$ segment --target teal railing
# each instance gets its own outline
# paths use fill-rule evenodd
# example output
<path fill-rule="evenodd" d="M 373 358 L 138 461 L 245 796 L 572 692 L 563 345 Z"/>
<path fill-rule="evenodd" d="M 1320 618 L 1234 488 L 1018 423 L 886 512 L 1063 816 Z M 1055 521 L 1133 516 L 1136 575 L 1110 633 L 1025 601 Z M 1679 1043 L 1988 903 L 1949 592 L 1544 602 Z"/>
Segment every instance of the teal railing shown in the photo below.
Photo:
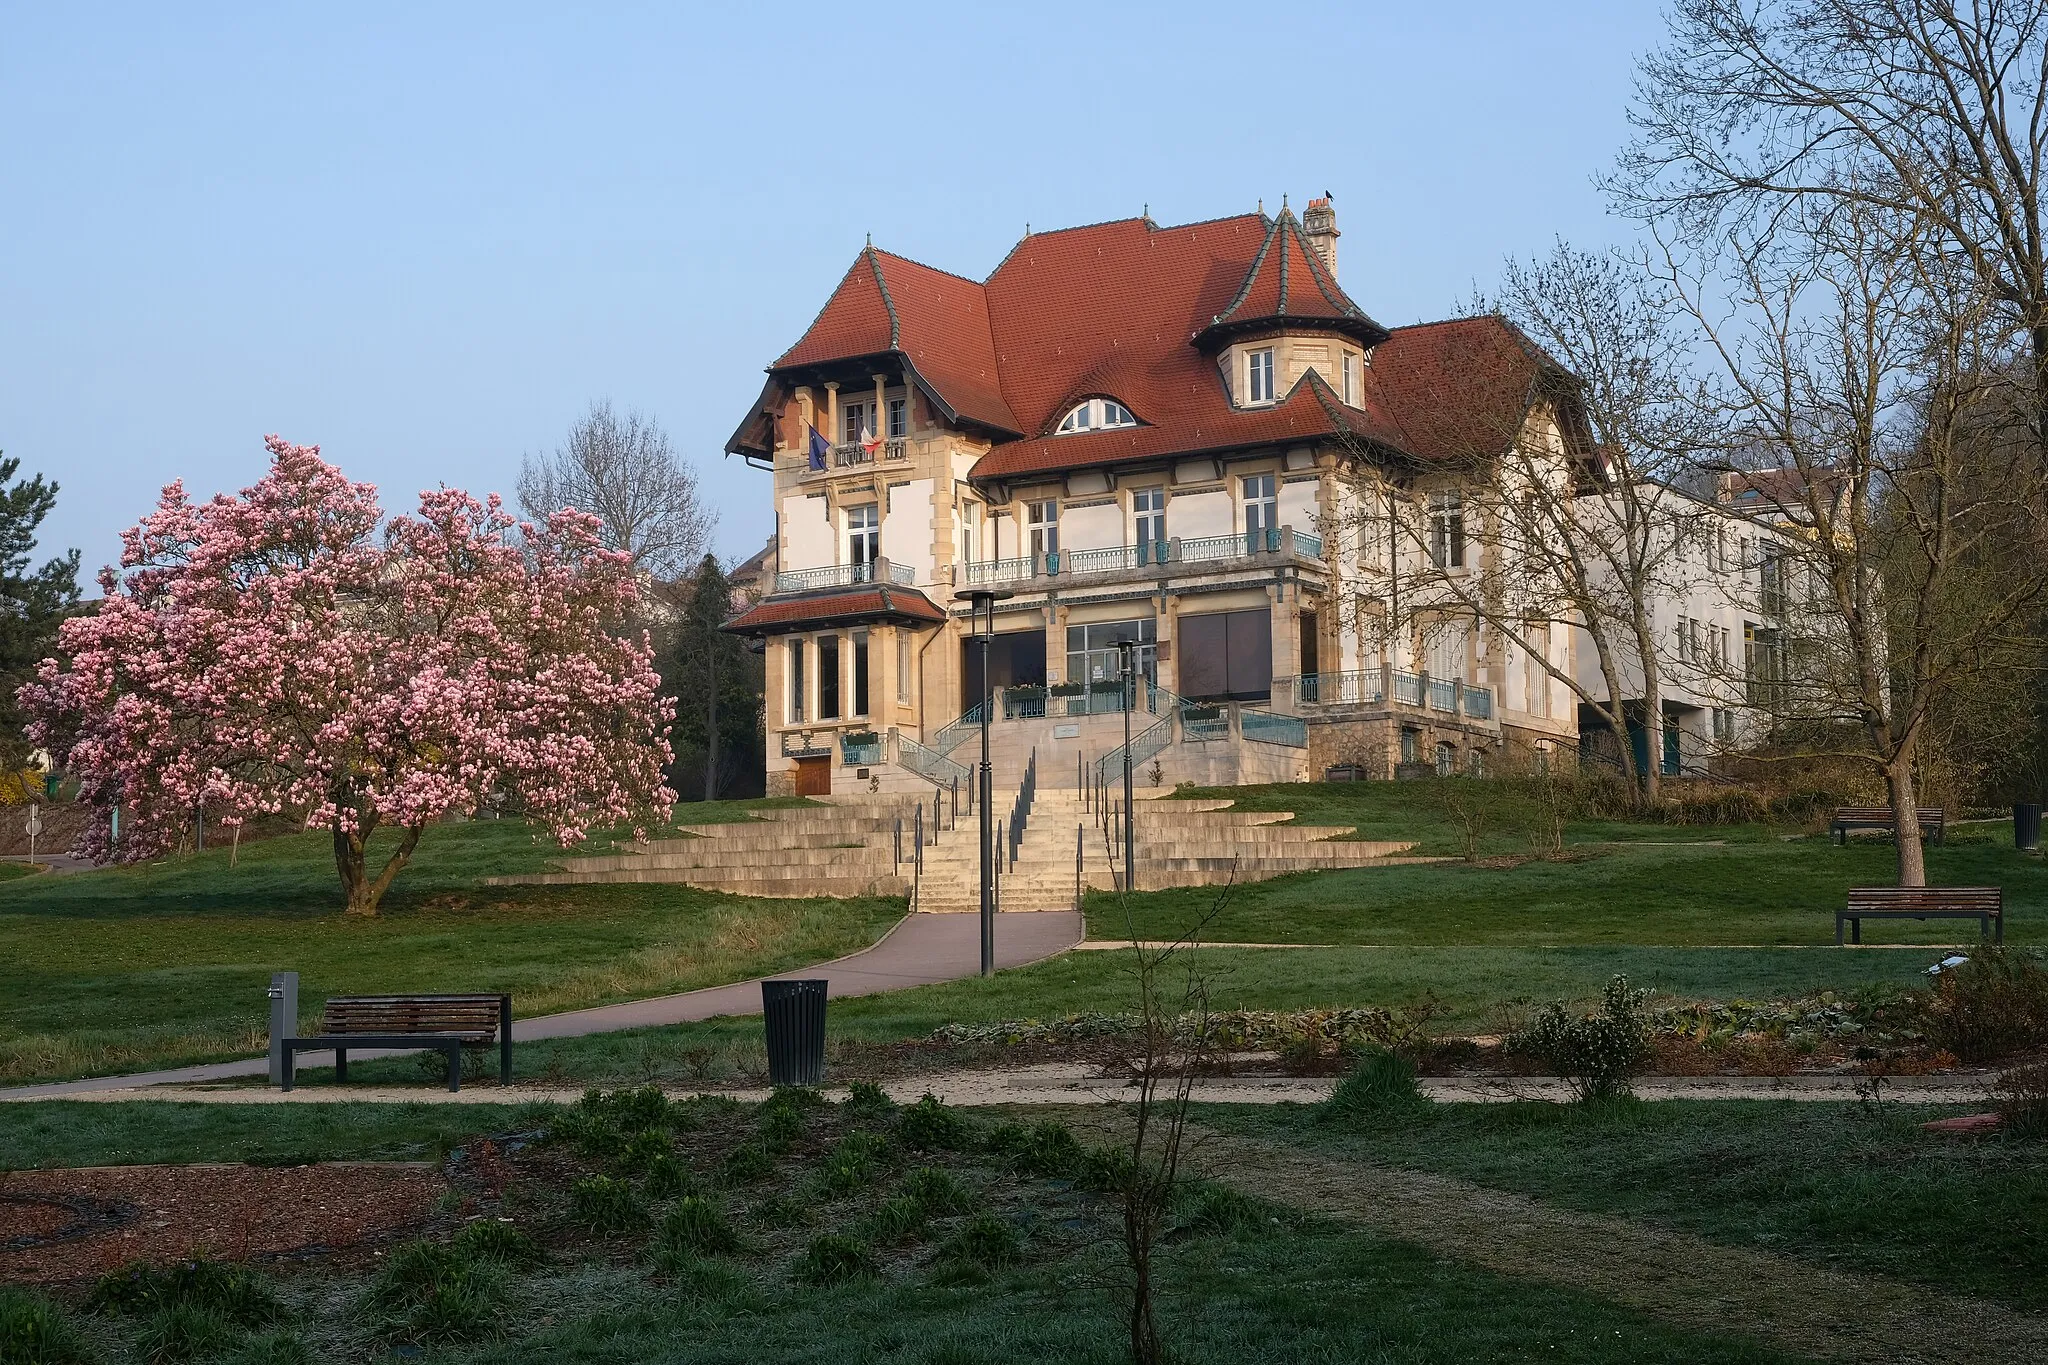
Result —
<path fill-rule="evenodd" d="M 1243 738 L 1248 741 L 1302 748 L 1307 748 L 1307 726 L 1302 719 L 1244 707 L 1240 710 L 1239 723 Z"/>
<path fill-rule="evenodd" d="M 978 703 L 934 733 L 929 749 L 940 754 L 949 754 L 970 734 L 978 730 L 981 723 L 982 704 Z"/>
<path fill-rule="evenodd" d="M 971 777 L 970 769 L 945 755 L 906 736 L 895 735 L 896 760 L 898 765 L 932 782 L 942 789 L 951 788 L 956 782 L 968 783 Z"/>

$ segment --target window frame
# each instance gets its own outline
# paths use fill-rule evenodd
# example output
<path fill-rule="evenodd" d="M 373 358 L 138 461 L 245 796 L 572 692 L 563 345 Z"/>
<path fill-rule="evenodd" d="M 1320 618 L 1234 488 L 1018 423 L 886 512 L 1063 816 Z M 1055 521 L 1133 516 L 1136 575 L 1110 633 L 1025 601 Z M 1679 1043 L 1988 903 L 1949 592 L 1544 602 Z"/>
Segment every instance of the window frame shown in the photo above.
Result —
<path fill-rule="evenodd" d="M 1462 489 L 1430 491 L 1427 496 L 1426 508 L 1429 521 L 1429 551 L 1431 567 L 1442 571 L 1466 569 L 1467 547 Z"/>
<path fill-rule="evenodd" d="M 1166 488 L 1162 485 L 1132 489 L 1133 545 L 1155 545 L 1166 541 Z M 1152 523 L 1153 534 L 1148 536 L 1146 532 L 1148 522 Z M 1144 499 L 1147 505 L 1141 506 L 1139 501 Z"/>
<path fill-rule="evenodd" d="M 1277 401 L 1275 378 L 1275 347 L 1267 346 L 1259 349 L 1246 351 L 1246 383 L 1247 405 L 1264 405 Z"/>
<path fill-rule="evenodd" d="M 908 396 L 887 399 L 886 411 L 886 439 L 894 440 L 907 438 L 910 432 Z"/>
<path fill-rule="evenodd" d="M 1096 431 L 1133 427 L 1141 424 L 1128 406 L 1113 398 L 1097 397 L 1081 401 L 1068 410 L 1055 430 L 1054 435 L 1076 435 Z"/>
<path fill-rule="evenodd" d="M 879 557 L 880 545 L 881 512 L 879 501 L 846 505 L 842 510 L 846 539 L 847 564 L 872 570 Z M 863 525 L 855 526 L 854 515 L 864 513 L 872 517 Z"/>
<path fill-rule="evenodd" d="M 1059 551 L 1058 525 L 1059 521 L 1059 499 L 1028 500 L 1025 505 L 1027 538 L 1030 556 L 1034 562 L 1043 563 L 1046 555 L 1056 555 Z"/>

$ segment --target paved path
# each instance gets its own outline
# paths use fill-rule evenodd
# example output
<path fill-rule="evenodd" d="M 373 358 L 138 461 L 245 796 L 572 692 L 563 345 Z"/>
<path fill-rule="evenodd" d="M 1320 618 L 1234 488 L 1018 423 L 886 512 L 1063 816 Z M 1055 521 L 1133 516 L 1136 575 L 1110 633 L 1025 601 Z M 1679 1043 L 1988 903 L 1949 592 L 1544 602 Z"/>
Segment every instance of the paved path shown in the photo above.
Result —
<path fill-rule="evenodd" d="M 872 947 L 833 961 L 765 979 L 827 979 L 829 998 L 865 995 L 975 976 L 979 969 L 979 919 L 976 915 L 909 915 Z M 746 982 L 514 1021 L 514 1041 L 581 1036 L 760 1012 L 760 978 Z M 0 1101 L 72 1096 L 101 1091 L 230 1080 L 268 1074 L 266 1057 L 153 1072 L 92 1078 L 0 1090 Z M 1020 966 L 1061 953 L 1080 940 L 1084 926 L 1078 913 L 1062 912 L 1000 914 L 996 926 L 996 961 L 999 969 Z M 331 1053 L 299 1053 L 299 1069 L 332 1065 Z M 396 1050 L 351 1050 L 351 1061 L 399 1054 Z"/>

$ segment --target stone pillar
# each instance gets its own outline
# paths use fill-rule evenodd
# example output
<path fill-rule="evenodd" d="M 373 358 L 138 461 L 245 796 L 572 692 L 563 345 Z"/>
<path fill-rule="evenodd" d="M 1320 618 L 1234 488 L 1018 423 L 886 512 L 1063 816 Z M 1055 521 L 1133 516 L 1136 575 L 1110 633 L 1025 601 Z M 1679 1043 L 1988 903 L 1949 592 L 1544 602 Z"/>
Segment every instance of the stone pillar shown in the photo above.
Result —
<path fill-rule="evenodd" d="M 873 404 L 874 420 L 873 434 L 879 440 L 887 441 L 888 435 L 887 425 L 886 376 L 878 372 L 873 376 L 874 394 Z"/>
<path fill-rule="evenodd" d="M 1065 626 L 1070 609 L 1064 603 L 1048 602 L 1045 617 L 1045 634 L 1048 683 L 1069 681 L 1066 670 Z M 1048 714 L 1050 714 L 1050 698 L 1048 698 Z"/>
<path fill-rule="evenodd" d="M 1300 600 L 1298 586 L 1290 593 L 1287 580 L 1279 580 L 1272 585 L 1273 605 L 1272 647 L 1273 655 L 1272 673 L 1275 678 L 1292 677 L 1298 673 L 1300 658 Z"/>
<path fill-rule="evenodd" d="M 838 392 L 839 384 L 835 381 L 828 381 L 823 385 L 827 391 L 827 422 L 824 434 L 828 444 L 837 446 L 841 441 L 841 429 Z"/>

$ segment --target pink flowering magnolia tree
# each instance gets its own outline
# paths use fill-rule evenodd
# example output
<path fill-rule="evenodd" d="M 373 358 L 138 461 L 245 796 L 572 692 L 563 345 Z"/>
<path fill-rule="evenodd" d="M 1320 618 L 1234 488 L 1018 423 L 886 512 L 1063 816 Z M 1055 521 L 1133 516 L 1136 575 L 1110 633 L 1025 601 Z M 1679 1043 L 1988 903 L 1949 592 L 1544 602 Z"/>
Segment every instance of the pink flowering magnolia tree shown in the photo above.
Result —
<path fill-rule="evenodd" d="M 60 650 L 22 690 L 34 737 L 79 780 L 82 800 L 122 819 L 92 821 L 77 851 L 98 861 L 148 859 L 175 845 L 197 813 L 229 829 L 256 815 L 306 812 L 309 826 L 329 830 L 349 912 L 371 915 L 431 823 L 449 814 L 503 804 L 568 847 L 594 827 L 666 812 L 667 716 L 645 634 L 627 633 L 638 595 L 628 557 L 601 548 L 596 517 L 565 509 L 539 527 L 509 518 L 495 494 L 485 502 L 449 488 L 421 493 L 417 514 L 384 520 L 372 486 L 349 481 L 317 452 L 270 436 L 271 470 L 253 487 L 197 505 L 174 482 L 153 513 L 125 534 L 121 568 L 103 570 L 100 610 L 64 623 Z M 402 833 L 380 868 L 367 866 L 366 845 L 381 825 Z"/>

